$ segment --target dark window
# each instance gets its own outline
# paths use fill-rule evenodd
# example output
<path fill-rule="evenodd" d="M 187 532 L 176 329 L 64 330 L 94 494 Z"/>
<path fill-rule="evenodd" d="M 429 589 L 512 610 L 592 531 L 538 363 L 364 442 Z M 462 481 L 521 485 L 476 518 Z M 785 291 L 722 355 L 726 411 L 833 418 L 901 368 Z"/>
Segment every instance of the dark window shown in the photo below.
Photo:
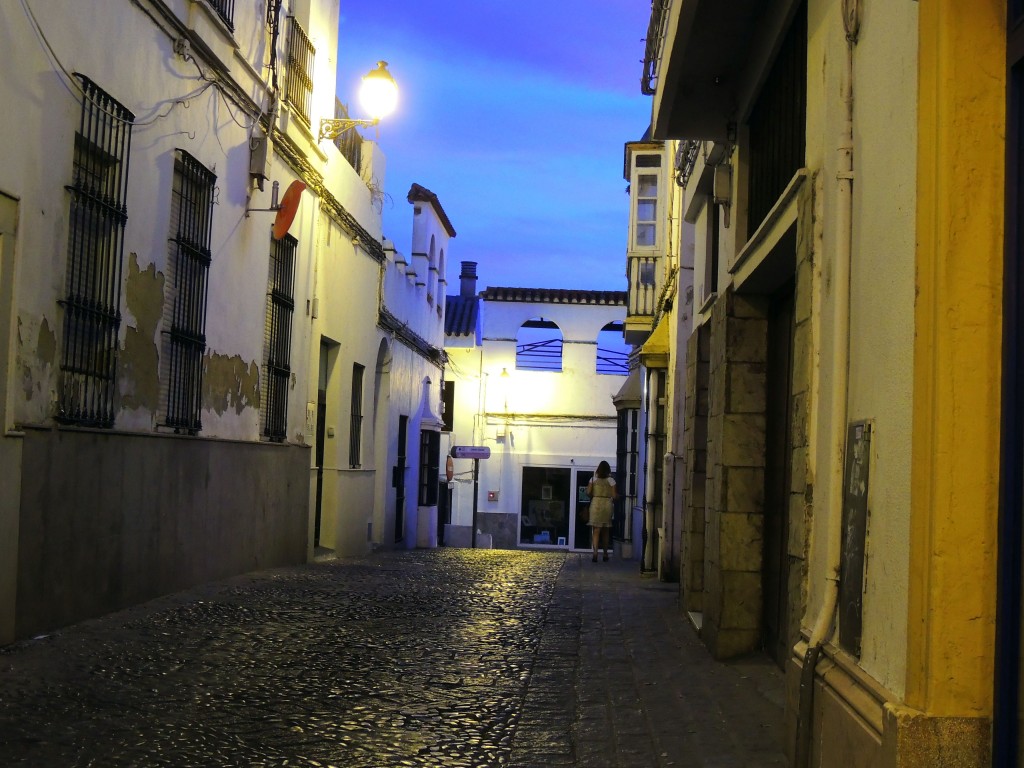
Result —
<path fill-rule="evenodd" d="M 454 416 L 455 388 L 455 381 L 444 381 L 442 384 L 442 411 L 443 431 L 448 432 L 453 431 Z"/>
<path fill-rule="evenodd" d="M 349 463 L 351 468 L 358 468 L 361 464 L 361 431 L 363 416 L 362 410 L 364 366 L 354 363 L 352 372 L 351 405 L 350 441 Z"/>
<path fill-rule="evenodd" d="M 285 99 L 308 126 L 310 122 L 313 83 L 312 76 L 315 51 L 306 34 L 294 16 L 289 18 L 287 45 L 287 61 Z"/>
<path fill-rule="evenodd" d="M 170 252 L 167 297 L 169 328 L 165 344 L 167 365 L 166 392 L 166 425 L 193 434 L 201 429 L 201 400 L 203 357 L 206 349 L 205 336 L 209 268 L 211 261 L 211 237 L 215 175 L 186 152 L 179 149 L 176 154 L 172 192 Z"/>
<path fill-rule="evenodd" d="M 234 0 L 207 0 L 217 14 L 232 31 L 234 30 L 233 22 Z"/>
<path fill-rule="evenodd" d="M 80 73 L 78 77 L 83 93 L 80 126 L 75 135 L 72 182 L 67 188 L 71 194 L 65 298 L 61 302 L 64 310 L 63 335 L 57 418 L 62 421 L 92 426 L 111 427 L 114 420 L 113 407 L 116 383 L 117 348 L 120 320 L 120 294 L 124 231 L 127 219 L 126 198 L 128 160 L 134 115 Z"/>
<path fill-rule="evenodd" d="M 434 431 L 422 430 L 420 440 L 419 475 L 419 489 L 418 502 L 419 506 L 437 506 L 438 496 L 439 459 L 440 453 L 440 432 Z"/>
<path fill-rule="evenodd" d="M 265 419 L 263 436 L 272 441 L 282 441 L 286 438 L 288 389 L 291 372 L 290 367 L 291 327 L 294 308 L 294 271 L 297 240 L 287 235 L 280 240 L 273 241 L 270 259 L 265 330 L 264 399 Z"/>
<path fill-rule="evenodd" d="M 755 232 L 795 174 L 805 163 L 807 32 L 807 11 L 805 2 L 796 14 L 749 119 L 750 140 L 748 230 L 748 236 Z"/>
<path fill-rule="evenodd" d="M 661 167 L 661 156 L 654 154 L 641 154 L 636 157 L 635 163 L 636 167 Z"/>
<path fill-rule="evenodd" d="M 705 270 L 702 300 L 707 300 L 713 294 L 717 292 L 717 285 L 719 266 L 719 240 L 720 218 L 720 205 L 712 203 L 708 208 L 708 214 L 705 256 Z"/>

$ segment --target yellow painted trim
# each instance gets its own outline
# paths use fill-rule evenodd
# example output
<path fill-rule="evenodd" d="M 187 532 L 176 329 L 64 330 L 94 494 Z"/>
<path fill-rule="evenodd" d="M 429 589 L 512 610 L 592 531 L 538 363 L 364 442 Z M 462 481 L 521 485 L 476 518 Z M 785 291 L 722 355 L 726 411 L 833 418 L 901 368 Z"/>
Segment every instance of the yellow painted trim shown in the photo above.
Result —
<path fill-rule="evenodd" d="M 999 390 L 1003 240 L 1005 85 L 1005 6 L 1003 0 L 930 0 L 919 5 L 919 119 L 914 383 L 906 704 L 932 716 L 988 716 L 992 712 L 999 437 Z"/>
<path fill-rule="evenodd" d="M 669 352 L 669 343 L 668 314 L 658 324 L 655 329 L 640 349 L 640 360 L 643 365 L 649 368 L 666 368 L 668 364 Z"/>

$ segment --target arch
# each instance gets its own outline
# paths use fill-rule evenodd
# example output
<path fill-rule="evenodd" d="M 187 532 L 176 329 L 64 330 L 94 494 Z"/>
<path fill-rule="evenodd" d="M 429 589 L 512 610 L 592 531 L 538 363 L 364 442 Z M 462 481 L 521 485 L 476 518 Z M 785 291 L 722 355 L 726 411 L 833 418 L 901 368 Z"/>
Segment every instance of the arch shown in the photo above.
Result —
<path fill-rule="evenodd" d="M 597 374 L 614 375 L 628 375 L 629 371 L 628 359 L 629 349 L 625 342 L 624 335 L 624 324 L 620 321 L 613 321 L 606 324 L 597 335 L 596 344 L 596 370 Z"/>
<path fill-rule="evenodd" d="M 563 334 L 557 324 L 542 317 L 536 317 L 524 322 L 517 332 L 516 341 L 516 369 L 555 372 L 560 372 L 562 368 Z"/>

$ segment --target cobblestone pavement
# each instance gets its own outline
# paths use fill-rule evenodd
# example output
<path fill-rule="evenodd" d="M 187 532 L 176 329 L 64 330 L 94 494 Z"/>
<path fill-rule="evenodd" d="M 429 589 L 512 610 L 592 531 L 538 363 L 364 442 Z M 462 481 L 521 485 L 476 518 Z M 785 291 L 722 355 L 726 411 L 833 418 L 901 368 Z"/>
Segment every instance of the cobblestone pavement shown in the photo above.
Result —
<path fill-rule="evenodd" d="M 675 587 L 640 577 L 632 563 L 593 563 L 574 554 L 439 549 L 331 561 L 252 574 L 190 590 L 0 650 L 0 766 L 116 766 L 233 767 L 286 766 L 487 768 L 715 766 L 784 766 L 778 751 L 781 683 L 777 671 L 763 662 L 715 665 L 676 610 Z"/>

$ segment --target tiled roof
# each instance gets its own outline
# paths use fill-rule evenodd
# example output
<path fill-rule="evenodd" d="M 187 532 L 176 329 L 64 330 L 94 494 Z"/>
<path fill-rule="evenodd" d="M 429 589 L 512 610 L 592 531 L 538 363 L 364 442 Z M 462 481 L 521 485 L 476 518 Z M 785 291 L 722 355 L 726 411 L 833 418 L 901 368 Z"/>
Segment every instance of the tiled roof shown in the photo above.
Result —
<path fill-rule="evenodd" d="M 626 291 L 613 291 L 500 287 L 487 287 L 481 294 L 481 298 L 488 301 L 522 302 L 559 304 L 626 305 L 627 295 Z"/>
<path fill-rule="evenodd" d="M 445 336 L 472 336 L 476 330 L 479 302 L 477 296 L 448 295 L 446 299 L 445 312 Z"/>

